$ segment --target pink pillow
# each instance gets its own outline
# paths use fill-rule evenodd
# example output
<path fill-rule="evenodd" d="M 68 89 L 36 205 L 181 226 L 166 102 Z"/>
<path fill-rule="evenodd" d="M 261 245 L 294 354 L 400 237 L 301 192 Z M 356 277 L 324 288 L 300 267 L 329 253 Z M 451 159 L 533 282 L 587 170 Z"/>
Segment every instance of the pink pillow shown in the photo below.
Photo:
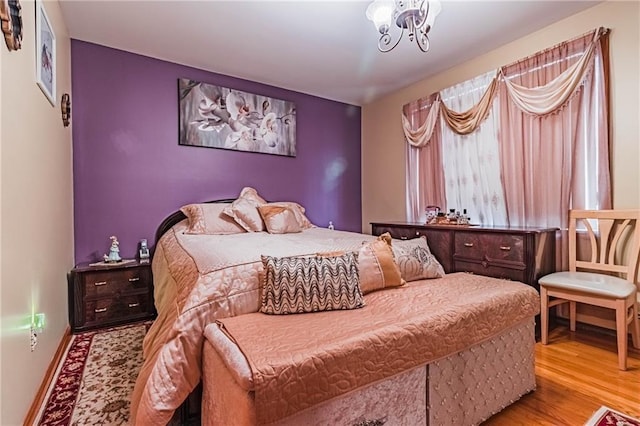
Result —
<path fill-rule="evenodd" d="M 203 204 L 191 204 L 183 206 L 180 210 L 187 216 L 188 222 L 188 227 L 187 234 L 233 234 L 246 232 L 246 230 L 239 225 L 230 217 L 224 214 L 223 210 L 230 204 L 226 203 L 205 203 Z"/>
<path fill-rule="evenodd" d="M 258 210 L 266 226 L 267 232 L 274 234 L 296 233 L 302 230 L 298 222 L 292 209 L 288 207 L 281 205 L 266 204 L 258 207 Z"/>
<path fill-rule="evenodd" d="M 308 219 L 305 214 L 305 208 L 299 204 L 295 202 L 289 202 L 283 201 L 281 202 L 277 202 L 269 203 L 266 205 L 281 206 L 287 207 L 292 210 L 299 225 L 302 230 L 307 229 L 315 227 Z"/>
<path fill-rule="evenodd" d="M 266 203 L 266 200 L 259 196 L 256 190 L 250 187 L 244 187 L 237 199 L 223 210 L 223 213 L 231 217 L 244 229 L 249 232 L 259 232 L 265 230 L 265 226 L 257 209 L 258 206 Z"/>

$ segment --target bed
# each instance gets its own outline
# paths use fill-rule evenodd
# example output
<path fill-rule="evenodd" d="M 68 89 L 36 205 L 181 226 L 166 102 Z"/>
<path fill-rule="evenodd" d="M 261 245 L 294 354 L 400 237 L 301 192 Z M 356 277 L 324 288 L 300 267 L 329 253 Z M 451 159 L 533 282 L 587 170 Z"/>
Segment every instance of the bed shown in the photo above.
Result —
<path fill-rule="evenodd" d="M 331 253 L 354 253 L 380 239 L 370 235 L 322 229 L 308 223 L 298 232 L 287 233 L 251 232 L 230 232 L 235 224 L 228 222 L 229 233 L 211 235 L 192 232 L 191 217 L 176 211 L 159 227 L 152 264 L 158 317 L 145 338 L 143 348 L 145 360 L 132 395 L 132 419 L 135 424 L 167 424 L 176 410 L 202 380 L 202 419 L 204 424 L 244 425 L 263 424 L 477 424 L 535 388 L 534 359 L 534 317 L 539 311 L 539 294 L 524 284 L 468 274 L 450 274 L 440 278 L 414 280 L 363 294 L 364 307 L 293 315 L 268 315 L 261 312 L 261 285 L 264 281 L 264 254 L 277 258 L 294 258 Z M 238 200 L 223 200 L 218 209 L 227 208 Z"/>

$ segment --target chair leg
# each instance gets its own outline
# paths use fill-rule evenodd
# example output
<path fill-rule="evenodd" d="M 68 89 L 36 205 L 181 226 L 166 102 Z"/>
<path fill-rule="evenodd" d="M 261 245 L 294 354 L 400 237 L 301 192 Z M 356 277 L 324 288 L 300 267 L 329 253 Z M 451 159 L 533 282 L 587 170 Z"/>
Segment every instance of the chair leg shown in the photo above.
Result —
<path fill-rule="evenodd" d="M 548 344 L 548 325 L 549 319 L 548 296 L 548 292 L 545 286 L 540 286 L 541 308 L 541 342 L 544 346 Z"/>
<path fill-rule="evenodd" d="M 569 308 L 570 314 L 569 312 L 570 322 L 570 330 L 573 332 L 577 331 L 576 330 L 576 302 L 574 301 L 569 301 Z"/>
<path fill-rule="evenodd" d="M 638 318 L 638 303 L 632 303 L 632 315 L 631 328 L 633 347 L 640 349 L 640 321 Z"/>
<path fill-rule="evenodd" d="M 627 342 L 628 338 L 627 315 L 627 307 L 624 299 L 620 299 L 616 301 L 616 320 L 617 340 L 618 362 L 620 370 L 627 370 Z"/>

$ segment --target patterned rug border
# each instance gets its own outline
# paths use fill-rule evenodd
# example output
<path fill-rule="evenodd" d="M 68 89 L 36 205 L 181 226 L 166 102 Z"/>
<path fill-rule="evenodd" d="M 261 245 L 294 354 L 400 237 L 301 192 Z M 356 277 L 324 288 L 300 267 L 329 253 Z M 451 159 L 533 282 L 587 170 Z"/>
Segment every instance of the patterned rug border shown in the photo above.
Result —
<path fill-rule="evenodd" d="M 583 426 L 609 426 L 613 425 L 622 426 L 640 426 L 640 419 L 633 418 L 627 414 L 621 412 L 613 409 L 607 406 L 601 406 L 587 421 Z"/>
<path fill-rule="evenodd" d="M 83 375 L 95 335 L 136 327 L 145 326 L 147 332 L 153 321 L 142 321 L 135 323 L 82 332 L 72 335 L 71 340 L 65 350 L 62 364 L 57 367 L 54 377 L 47 391 L 43 405 L 38 414 L 36 424 L 51 426 L 66 426 L 70 423 L 81 388 Z M 64 372 L 65 380 L 60 379 Z"/>

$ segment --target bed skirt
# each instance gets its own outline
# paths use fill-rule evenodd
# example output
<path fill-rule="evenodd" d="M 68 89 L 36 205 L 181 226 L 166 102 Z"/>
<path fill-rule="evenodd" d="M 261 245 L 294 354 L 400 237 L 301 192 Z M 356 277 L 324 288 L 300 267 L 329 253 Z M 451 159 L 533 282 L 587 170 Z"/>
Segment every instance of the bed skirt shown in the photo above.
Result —
<path fill-rule="evenodd" d="M 474 425 L 480 423 L 514 402 L 527 393 L 535 389 L 534 332 L 534 322 L 532 317 L 504 331 L 488 340 L 424 366 L 413 369 L 332 399 L 271 424 L 279 426 L 308 425 L 419 425 Z M 205 339 L 203 354 L 203 378 L 202 423 L 212 425 L 245 426 L 256 425 L 256 414 L 253 394 L 240 387 L 212 344 Z"/>

